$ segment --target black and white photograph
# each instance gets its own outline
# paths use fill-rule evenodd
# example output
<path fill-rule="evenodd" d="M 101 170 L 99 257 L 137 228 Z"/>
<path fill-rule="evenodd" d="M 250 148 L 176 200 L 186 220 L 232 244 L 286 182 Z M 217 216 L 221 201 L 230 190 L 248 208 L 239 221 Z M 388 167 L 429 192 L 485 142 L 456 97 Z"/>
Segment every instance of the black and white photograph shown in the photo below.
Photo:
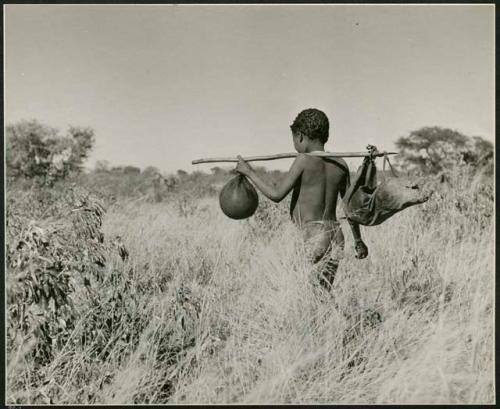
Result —
<path fill-rule="evenodd" d="M 266 405 L 495 404 L 495 4 L 132 4 L 3 4 L 5 311 L 5 405 Z"/>

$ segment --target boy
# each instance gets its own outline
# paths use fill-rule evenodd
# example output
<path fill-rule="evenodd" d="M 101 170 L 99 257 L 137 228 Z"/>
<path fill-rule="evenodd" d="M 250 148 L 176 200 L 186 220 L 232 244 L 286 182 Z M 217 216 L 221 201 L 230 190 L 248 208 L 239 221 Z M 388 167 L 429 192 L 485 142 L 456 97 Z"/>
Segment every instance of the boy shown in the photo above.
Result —
<path fill-rule="evenodd" d="M 336 208 L 338 195 L 344 196 L 347 188 L 349 177 L 349 172 L 346 162 L 340 158 L 336 159 L 315 157 L 307 154 L 316 151 L 324 151 L 324 146 L 329 136 L 329 122 L 327 117 L 322 111 L 315 109 L 307 109 L 300 112 L 291 126 L 294 146 L 299 154 L 296 158 L 289 171 L 279 186 L 275 187 L 265 182 L 240 156 L 236 171 L 250 178 L 256 187 L 267 197 L 275 202 L 279 202 L 293 189 L 290 213 L 293 221 L 303 230 L 307 255 L 314 264 L 321 262 L 321 283 L 327 290 L 331 288 L 339 262 L 343 255 L 344 247 L 344 237 L 336 216 Z M 368 248 L 362 240 L 359 225 L 349 221 L 355 239 L 357 258 L 365 258 L 368 254 Z"/>

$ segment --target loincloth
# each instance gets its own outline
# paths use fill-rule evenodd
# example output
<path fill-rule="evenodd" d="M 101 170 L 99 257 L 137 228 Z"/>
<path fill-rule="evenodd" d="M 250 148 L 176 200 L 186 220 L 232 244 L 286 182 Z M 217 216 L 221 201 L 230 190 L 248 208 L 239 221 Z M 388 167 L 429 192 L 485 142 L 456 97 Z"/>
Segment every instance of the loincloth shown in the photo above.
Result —
<path fill-rule="evenodd" d="M 319 261 L 328 259 L 337 262 L 343 258 L 345 243 L 344 236 L 339 222 L 337 221 L 325 220 L 327 221 L 312 221 L 304 223 L 301 227 L 303 234 L 306 253 L 307 257 L 314 263 L 318 263 Z"/>

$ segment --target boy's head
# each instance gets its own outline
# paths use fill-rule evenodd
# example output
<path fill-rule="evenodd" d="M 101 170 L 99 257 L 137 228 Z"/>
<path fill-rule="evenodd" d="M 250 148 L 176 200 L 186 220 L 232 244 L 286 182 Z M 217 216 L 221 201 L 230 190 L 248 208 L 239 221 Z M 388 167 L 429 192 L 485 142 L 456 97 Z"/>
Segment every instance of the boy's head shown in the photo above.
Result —
<path fill-rule="evenodd" d="M 328 141 L 329 133 L 329 122 L 325 113 L 317 109 L 310 108 L 302 111 L 298 114 L 293 123 L 290 127 L 294 138 L 300 137 L 304 137 L 311 142 L 317 141 L 324 145 Z"/>

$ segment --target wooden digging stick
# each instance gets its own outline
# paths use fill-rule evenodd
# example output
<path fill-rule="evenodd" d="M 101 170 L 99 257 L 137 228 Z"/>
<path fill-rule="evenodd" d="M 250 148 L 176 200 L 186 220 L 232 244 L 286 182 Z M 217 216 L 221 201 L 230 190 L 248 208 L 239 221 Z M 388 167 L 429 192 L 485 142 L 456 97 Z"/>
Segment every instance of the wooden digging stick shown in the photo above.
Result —
<path fill-rule="evenodd" d="M 308 153 L 308 155 L 320 157 L 333 157 L 366 157 L 371 155 L 367 152 L 329 152 L 317 151 L 315 152 Z M 280 159 L 287 158 L 292 158 L 296 157 L 299 153 L 281 153 L 283 154 L 278 154 L 262 156 L 254 156 L 243 158 L 246 161 L 263 161 Z M 202 163 L 225 162 L 238 162 L 238 159 L 235 157 L 220 157 L 216 158 L 206 158 L 194 160 L 192 162 L 193 165 Z M 373 152 L 372 156 L 377 157 L 388 155 L 394 155 L 399 153 L 397 152 L 378 152 Z"/>

